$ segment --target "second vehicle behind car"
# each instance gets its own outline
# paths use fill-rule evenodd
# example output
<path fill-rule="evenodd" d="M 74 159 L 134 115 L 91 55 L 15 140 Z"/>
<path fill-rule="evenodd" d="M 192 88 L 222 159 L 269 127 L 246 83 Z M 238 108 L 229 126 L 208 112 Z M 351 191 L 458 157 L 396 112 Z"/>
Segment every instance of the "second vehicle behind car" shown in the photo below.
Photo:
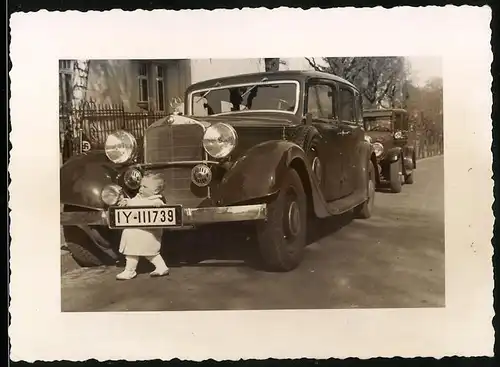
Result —
<path fill-rule="evenodd" d="M 363 117 L 368 130 L 367 134 L 373 146 L 377 159 L 377 164 L 380 175 L 378 186 L 383 186 L 384 183 L 388 183 L 391 191 L 397 193 L 401 192 L 403 184 L 413 184 L 416 166 L 415 139 L 415 132 L 413 126 L 409 121 L 407 111 L 403 109 L 370 109 L 363 111 Z"/>

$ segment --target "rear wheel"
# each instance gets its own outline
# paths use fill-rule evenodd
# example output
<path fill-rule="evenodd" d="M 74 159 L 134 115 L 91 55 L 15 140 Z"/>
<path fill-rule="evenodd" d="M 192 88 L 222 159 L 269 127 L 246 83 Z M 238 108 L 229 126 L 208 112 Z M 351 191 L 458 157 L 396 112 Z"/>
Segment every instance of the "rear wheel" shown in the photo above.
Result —
<path fill-rule="evenodd" d="M 413 184 L 414 182 L 414 176 L 415 170 L 411 170 L 413 171 L 408 175 L 406 176 L 405 181 L 406 184 Z"/>
<path fill-rule="evenodd" d="M 303 186 L 300 178 L 297 172 L 293 169 L 289 169 L 284 179 L 277 197 L 273 202 L 268 205 L 268 216 L 267 220 L 261 223 L 257 224 L 257 234 L 261 258 L 268 269 L 272 271 L 290 271 L 297 267 L 303 259 L 304 250 L 306 243 L 307 201 Z"/>

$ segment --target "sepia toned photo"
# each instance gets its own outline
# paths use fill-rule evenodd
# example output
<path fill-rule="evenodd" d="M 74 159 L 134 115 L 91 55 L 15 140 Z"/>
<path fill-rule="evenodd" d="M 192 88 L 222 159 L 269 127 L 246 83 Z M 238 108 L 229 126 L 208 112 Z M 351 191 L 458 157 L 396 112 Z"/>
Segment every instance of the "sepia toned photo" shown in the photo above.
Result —
<path fill-rule="evenodd" d="M 59 60 L 61 149 L 62 311 L 233 310 L 315 308 L 445 307 L 443 145 L 443 89 L 440 57 L 353 57 L 156 60 Z"/>
<path fill-rule="evenodd" d="M 11 68 L 9 192 L 10 226 L 9 333 L 12 361 L 196 360 L 297 359 L 481 356 L 493 355 L 492 178 L 491 10 L 486 7 L 446 7 L 407 8 L 278 9 L 76 12 L 15 13 L 11 18 Z"/>

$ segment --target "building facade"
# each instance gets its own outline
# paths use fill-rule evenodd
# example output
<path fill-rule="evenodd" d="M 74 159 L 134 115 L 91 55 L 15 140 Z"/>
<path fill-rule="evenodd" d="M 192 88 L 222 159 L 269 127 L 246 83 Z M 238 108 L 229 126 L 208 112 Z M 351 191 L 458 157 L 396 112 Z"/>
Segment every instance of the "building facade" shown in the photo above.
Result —
<path fill-rule="evenodd" d="M 304 69 L 308 66 L 304 59 L 249 58 L 247 59 L 178 59 L 156 60 L 59 60 L 60 142 L 64 160 L 73 155 L 89 149 L 101 149 L 109 133 L 119 128 L 125 128 L 139 138 L 146 127 L 157 119 L 174 112 L 184 112 L 184 91 L 191 84 L 210 79 L 233 75 L 277 70 Z"/>
<path fill-rule="evenodd" d="M 190 84 L 209 79 L 231 75 L 265 71 L 265 64 L 264 59 L 256 58 L 252 59 L 183 59 L 161 60 L 89 60 L 85 90 L 85 100 L 100 105 L 123 105 L 124 109 L 131 112 L 142 111 L 159 111 L 168 113 L 173 111 L 172 101 L 182 102 L 185 90 Z M 73 98 L 72 91 L 74 79 L 74 60 L 59 60 L 59 72 L 60 104 L 70 104 Z M 181 104 L 177 103 L 177 109 L 181 108 Z"/>

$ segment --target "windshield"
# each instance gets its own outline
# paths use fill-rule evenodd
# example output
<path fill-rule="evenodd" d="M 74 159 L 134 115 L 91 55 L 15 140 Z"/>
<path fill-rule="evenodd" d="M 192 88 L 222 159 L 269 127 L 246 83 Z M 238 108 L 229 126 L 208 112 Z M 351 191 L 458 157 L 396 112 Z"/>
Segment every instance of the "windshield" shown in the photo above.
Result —
<path fill-rule="evenodd" d="M 249 110 L 255 111 L 260 110 L 270 110 L 295 112 L 297 103 L 296 98 L 298 85 L 294 82 L 279 83 L 252 84 L 241 86 L 216 87 L 216 89 L 198 91 L 193 93 L 191 99 L 192 114 L 196 116 L 204 116 L 222 113 L 226 113 Z"/>
<path fill-rule="evenodd" d="M 369 127 L 369 130 L 374 131 L 382 131 L 391 132 L 392 130 L 391 125 L 391 121 L 390 117 L 365 117 L 364 119 L 367 123 Z"/>

